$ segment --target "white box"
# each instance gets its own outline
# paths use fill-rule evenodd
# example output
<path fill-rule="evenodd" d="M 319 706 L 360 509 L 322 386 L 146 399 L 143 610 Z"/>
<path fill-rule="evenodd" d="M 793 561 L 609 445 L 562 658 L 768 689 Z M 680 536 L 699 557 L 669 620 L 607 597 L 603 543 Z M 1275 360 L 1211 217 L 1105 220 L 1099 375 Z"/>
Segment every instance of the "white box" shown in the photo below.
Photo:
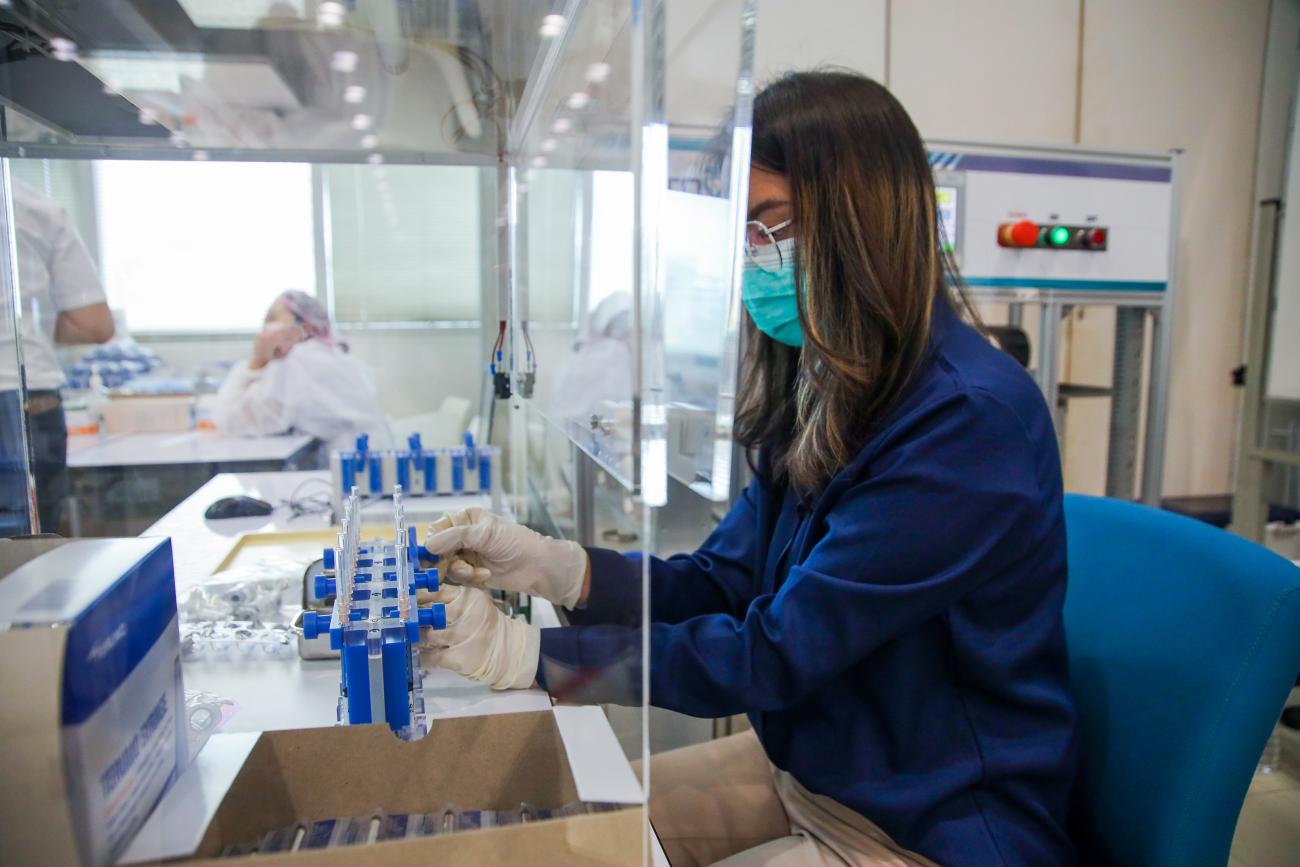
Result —
<path fill-rule="evenodd" d="M 111 864 L 127 845 L 186 762 L 187 750 L 173 566 L 169 539 L 38 539 L 0 542 L 0 768 L 0 864 Z"/>
<path fill-rule="evenodd" d="M 193 426 L 194 397 L 190 395 L 132 395 L 128 396 L 112 396 L 100 406 L 104 433 L 119 434 L 157 432 L 180 432 L 190 430 Z"/>

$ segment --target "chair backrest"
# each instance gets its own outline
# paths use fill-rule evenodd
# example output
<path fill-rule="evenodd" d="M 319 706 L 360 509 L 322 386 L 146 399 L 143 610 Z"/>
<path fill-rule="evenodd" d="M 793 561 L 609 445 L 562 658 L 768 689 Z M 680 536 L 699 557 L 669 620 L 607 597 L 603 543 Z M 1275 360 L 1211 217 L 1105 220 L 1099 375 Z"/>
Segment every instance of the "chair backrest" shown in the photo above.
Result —
<path fill-rule="evenodd" d="M 1064 612 L 1074 692 L 1080 715 L 1082 766 L 1076 801 L 1076 834 L 1086 862 L 1154 867 L 1226 864 L 1236 820 L 1262 750 L 1300 668 L 1300 569 L 1260 546 L 1192 519 L 1117 500 L 1068 494 L 1065 503 L 1069 550 L 1069 585 Z"/>

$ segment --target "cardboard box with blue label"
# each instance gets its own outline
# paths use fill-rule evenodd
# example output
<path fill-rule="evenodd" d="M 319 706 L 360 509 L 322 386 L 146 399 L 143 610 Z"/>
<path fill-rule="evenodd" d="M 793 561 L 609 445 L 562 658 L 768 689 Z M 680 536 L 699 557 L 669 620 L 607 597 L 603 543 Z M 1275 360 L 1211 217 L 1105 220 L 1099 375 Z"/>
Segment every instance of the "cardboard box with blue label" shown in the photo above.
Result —
<path fill-rule="evenodd" d="M 0 788 L 0 864 L 110 864 L 122 852 L 184 765 L 186 754 L 179 638 L 170 540 L 164 539 L 0 540 L 0 761 L 5 782 Z"/>

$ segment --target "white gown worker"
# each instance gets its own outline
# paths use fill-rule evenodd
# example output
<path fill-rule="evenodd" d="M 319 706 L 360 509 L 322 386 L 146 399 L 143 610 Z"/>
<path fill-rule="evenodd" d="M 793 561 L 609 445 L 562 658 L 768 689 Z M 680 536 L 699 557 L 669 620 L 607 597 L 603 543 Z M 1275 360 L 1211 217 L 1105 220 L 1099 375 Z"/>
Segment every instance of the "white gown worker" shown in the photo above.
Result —
<path fill-rule="evenodd" d="M 63 503 L 69 492 L 66 461 L 67 433 L 59 390 L 66 380 L 54 347 L 106 342 L 114 335 L 114 322 L 92 258 L 80 239 L 67 212 L 52 199 L 16 182 L 13 187 L 19 290 L 22 307 L 22 345 L 26 384 L 26 402 L 23 406 L 11 332 L 0 337 L 0 449 L 0 537 L 28 532 L 26 478 L 21 459 L 23 408 L 26 412 L 29 463 L 36 487 L 40 530 L 58 533 Z"/>
<path fill-rule="evenodd" d="M 213 415 L 219 430 L 231 436 L 275 435 L 293 432 L 313 436 L 332 448 L 350 448 L 358 435 L 368 434 L 372 444 L 383 448 L 392 440 L 370 376 L 362 364 L 349 354 L 346 345 L 334 338 L 326 309 L 315 299 L 301 290 L 287 290 L 278 296 L 268 311 L 263 328 L 255 340 L 251 358 L 234 366 L 218 391 Z"/>

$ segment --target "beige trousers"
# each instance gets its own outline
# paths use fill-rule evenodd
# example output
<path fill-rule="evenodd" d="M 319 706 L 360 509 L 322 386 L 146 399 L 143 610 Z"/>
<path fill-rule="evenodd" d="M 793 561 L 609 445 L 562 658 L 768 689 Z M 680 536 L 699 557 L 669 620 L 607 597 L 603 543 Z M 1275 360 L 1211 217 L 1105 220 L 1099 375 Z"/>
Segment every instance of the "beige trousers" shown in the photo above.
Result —
<path fill-rule="evenodd" d="M 878 827 L 854 811 L 829 798 L 809 792 L 788 774 L 772 766 L 752 730 L 713 741 L 652 756 L 650 818 L 672 867 L 701 867 L 707 865 L 785 867 L 825 865 L 829 867 L 936 867 L 932 862 L 897 845 Z"/>

